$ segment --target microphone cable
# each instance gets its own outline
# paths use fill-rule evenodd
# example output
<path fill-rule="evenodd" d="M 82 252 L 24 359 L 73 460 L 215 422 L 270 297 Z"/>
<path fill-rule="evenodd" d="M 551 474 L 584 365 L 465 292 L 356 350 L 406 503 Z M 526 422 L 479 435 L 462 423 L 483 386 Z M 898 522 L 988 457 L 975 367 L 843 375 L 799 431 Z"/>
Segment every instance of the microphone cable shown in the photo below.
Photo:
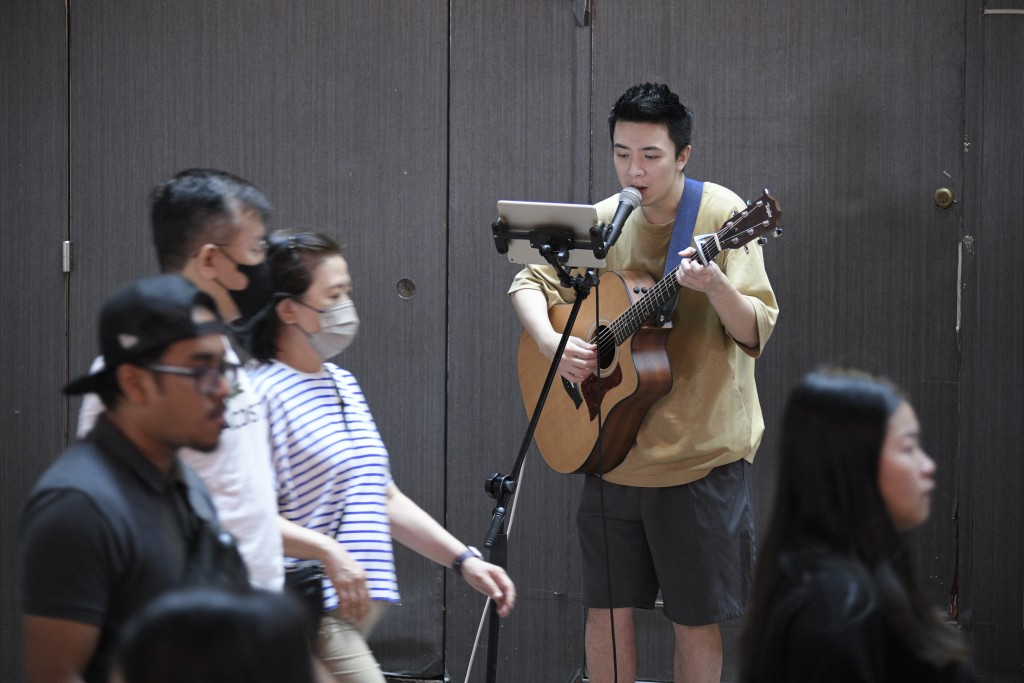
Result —
<path fill-rule="evenodd" d="M 602 472 L 597 475 L 599 483 L 599 503 L 602 526 L 602 535 L 604 543 L 604 555 L 610 631 L 613 674 L 613 682 L 618 683 L 617 652 L 617 642 L 614 615 L 614 607 L 612 591 L 610 552 L 604 494 L 605 482 Z M 601 344 L 597 343 L 598 350 L 596 372 L 596 390 L 599 397 L 597 415 L 598 419 L 597 460 L 599 469 L 603 469 L 603 395 L 602 386 L 603 378 L 601 362 Z M 600 286 L 594 287 L 595 305 L 595 333 L 599 330 L 601 322 L 600 309 Z"/>

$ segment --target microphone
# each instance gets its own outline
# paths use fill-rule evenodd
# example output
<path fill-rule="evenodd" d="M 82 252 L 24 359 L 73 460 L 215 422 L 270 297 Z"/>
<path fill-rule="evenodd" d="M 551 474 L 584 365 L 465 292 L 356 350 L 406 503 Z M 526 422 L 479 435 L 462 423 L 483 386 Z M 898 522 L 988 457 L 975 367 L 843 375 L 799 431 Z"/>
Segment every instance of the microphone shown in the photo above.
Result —
<path fill-rule="evenodd" d="M 605 248 L 606 250 L 612 247 L 617 240 L 624 224 L 632 211 L 640 205 L 641 199 L 641 194 L 635 187 L 624 187 L 619 195 L 619 205 L 609 226 L 607 233 Z"/>

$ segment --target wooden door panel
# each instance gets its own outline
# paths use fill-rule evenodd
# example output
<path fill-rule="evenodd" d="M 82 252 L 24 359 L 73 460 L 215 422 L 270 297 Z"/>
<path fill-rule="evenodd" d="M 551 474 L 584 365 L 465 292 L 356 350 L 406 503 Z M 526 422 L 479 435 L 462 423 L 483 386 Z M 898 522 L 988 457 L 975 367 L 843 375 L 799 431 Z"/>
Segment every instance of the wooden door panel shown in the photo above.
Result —
<path fill-rule="evenodd" d="M 76 267 L 71 280 L 71 367 L 85 369 L 95 352 L 94 319 L 102 299 L 114 286 L 156 269 L 149 236 L 146 198 L 151 187 L 184 167 L 211 166 L 238 173 L 263 189 L 275 206 L 270 228 L 296 227 L 321 230 L 341 242 L 355 282 L 355 298 L 362 321 L 360 336 L 340 360 L 358 376 L 392 456 L 392 471 L 397 484 L 438 519 L 444 518 L 444 397 L 446 149 L 447 7 L 443 2 L 327 1 L 212 3 L 195 0 L 167 4 L 108 0 L 71 4 L 72 237 L 76 245 Z M 386 671 L 436 677 L 443 673 L 444 570 L 403 549 L 396 550 L 404 604 L 389 611 L 372 641 Z M 413 297 L 400 298 L 396 288 L 404 278 L 416 288 Z"/>
<path fill-rule="evenodd" d="M 4 102 L 0 109 L 0 226 L 6 247 L 0 253 L 0 295 L 4 320 L 0 327 L 0 488 L 0 594 L 0 681 L 20 681 L 23 675 L 18 556 L 21 512 L 32 486 L 64 446 L 62 385 L 68 380 L 65 349 L 66 281 L 61 262 L 62 244 L 67 237 L 66 45 L 64 39 L 64 3 L 18 0 L 0 3 L 0 88 Z"/>
<path fill-rule="evenodd" d="M 505 293 L 518 268 L 496 252 L 490 229 L 499 199 L 526 199 L 565 202 L 587 202 L 587 150 L 589 143 L 589 28 L 578 26 L 571 3 L 539 0 L 511 3 L 471 0 L 452 2 L 451 120 L 449 211 L 449 381 L 448 482 L 452 530 L 461 538 L 483 543 L 495 501 L 484 491 L 484 482 L 493 472 L 511 473 L 528 423 L 519 392 L 514 360 L 521 329 Z M 509 535 L 509 572 L 518 587 L 518 605 L 503 627 L 498 645 L 499 681 L 568 681 L 582 663 L 582 613 L 574 517 L 580 480 L 552 472 L 532 447 L 520 477 L 517 507 Z M 483 600 L 455 578 L 449 592 L 447 649 L 452 680 L 464 681 Z M 486 630 L 469 681 L 485 681 Z"/>
<path fill-rule="evenodd" d="M 643 1 L 627 3 L 597 2 L 594 13 L 594 112 L 594 199 L 617 192 L 603 117 L 617 96 L 631 84 L 645 80 L 667 82 L 696 113 L 689 173 L 697 178 L 722 183 L 745 197 L 755 197 L 767 186 L 781 203 L 785 236 L 765 246 L 765 261 L 782 309 L 778 325 L 756 371 L 767 430 L 754 470 L 757 518 L 762 529 L 772 499 L 777 430 L 786 393 L 802 374 L 824 363 L 850 364 L 889 376 L 906 389 L 922 420 L 926 445 L 940 466 L 934 518 L 915 536 L 928 591 L 937 605 L 948 602 L 956 556 L 956 526 L 952 519 L 956 488 L 958 375 L 957 302 L 957 254 L 961 223 L 956 212 L 939 212 L 930 201 L 935 188 L 944 184 L 961 189 L 963 6 L 950 0 L 929 5 L 927 13 L 912 5 L 874 2 L 830 8 L 805 1 L 787 5 L 784 11 L 758 3 L 671 3 Z M 641 631 L 641 675 L 657 681 L 670 679 L 670 632 L 663 620 L 654 620 Z M 735 677 L 733 640 L 740 624 L 726 624 L 726 681 Z"/>
<path fill-rule="evenodd" d="M 1024 276 L 1018 262 L 1024 247 L 1024 226 L 1020 208 L 1024 203 L 1024 81 L 1020 67 L 1024 60 L 1024 2 L 983 3 L 987 12 L 978 11 L 971 20 L 973 56 L 968 60 L 970 80 L 978 99 L 970 98 L 969 117 L 973 186 L 965 200 L 964 381 L 965 387 L 961 419 L 963 430 L 961 458 L 966 475 L 961 511 L 967 530 L 963 535 L 964 578 L 960 604 L 961 622 L 968 630 L 978 669 L 984 680 L 1003 682 L 1024 680 L 1024 640 L 1020 637 L 1024 616 L 1024 552 L 1019 541 L 1024 523 L 1024 500 L 1020 485 L 1024 477 L 1019 445 L 1024 441 L 1024 364 L 1020 350 L 1024 341 Z"/>

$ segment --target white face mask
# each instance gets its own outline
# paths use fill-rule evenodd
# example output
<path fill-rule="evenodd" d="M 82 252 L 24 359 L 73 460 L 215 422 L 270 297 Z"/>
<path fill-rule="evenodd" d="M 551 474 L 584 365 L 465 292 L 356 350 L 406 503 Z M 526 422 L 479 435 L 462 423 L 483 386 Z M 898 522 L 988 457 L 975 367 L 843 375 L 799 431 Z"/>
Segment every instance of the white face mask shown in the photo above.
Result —
<path fill-rule="evenodd" d="M 338 355 L 348 347 L 356 336 L 359 326 L 359 320 L 353 302 L 350 300 L 336 304 L 324 309 L 313 309 L 319 311 L 321 331 L 313 333 L 306 333 L 308 339 L 313 347 L 323 359 L 328 359 Z"/>

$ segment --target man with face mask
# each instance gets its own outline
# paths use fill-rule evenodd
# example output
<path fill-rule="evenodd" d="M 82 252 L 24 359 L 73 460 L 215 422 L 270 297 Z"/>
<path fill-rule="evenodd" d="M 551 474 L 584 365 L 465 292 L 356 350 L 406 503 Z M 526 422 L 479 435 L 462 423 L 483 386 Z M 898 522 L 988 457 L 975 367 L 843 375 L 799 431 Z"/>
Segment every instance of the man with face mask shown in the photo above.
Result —
<path fill-rule="evenodd" d="M 209 169 L 190 169 L 157 186 L 151 194 L 151 222 L 158 261 L 163 272 L 181 274 L 213 299 L 222 318 L 230 322 L 254 314 L 269 301 L 269 280 L 265 257 L 266 220 L 271 209 L 267 198 L 252 184 L 228 173 Z M 268 427 L 264 409 L 244 372 L 240 372 L 226 404 L 225 427 L 218 448 L 209 454 L 183 448 L 179 457 L 199 474 L 211 494 L 222 525 L 236 538 L 253 586 L 279 591 L 283 584 L 283 555 L 274 482 L 267 439 Z M 97 396 L 90 393 L 83 402 L 78 425 L 79 437 L 89 433 L 103 408 Z M 228 344 L 227 362 L 238 364 L 239 359 Z M 102 365 L 102 357 L 94 365 L 94 371 Z"/>

